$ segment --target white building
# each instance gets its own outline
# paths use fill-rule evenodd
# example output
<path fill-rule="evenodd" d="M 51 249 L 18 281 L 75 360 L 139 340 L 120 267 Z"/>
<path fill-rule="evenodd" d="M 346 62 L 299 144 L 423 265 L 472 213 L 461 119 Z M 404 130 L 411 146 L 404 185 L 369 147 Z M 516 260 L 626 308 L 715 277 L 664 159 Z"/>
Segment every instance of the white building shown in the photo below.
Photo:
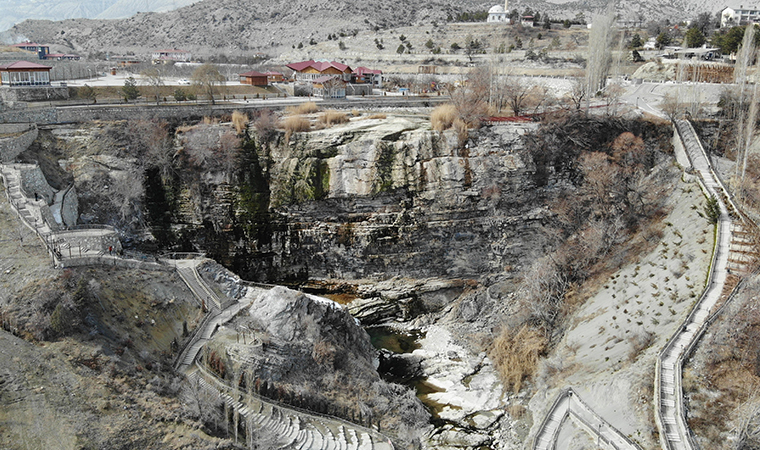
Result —
<path fill-rule="evenodd" d="M 488 23 L 497 22 L 510 23 L 508 4 L 508 0 L 505 0 L 504 6 L 498 5 L 491 7 L 488 13 L 487 21 Z"/>
<path fill-rule="evenodd" d="M 728 6 L 721 11 L 721 27 L 744 25 L 748 23 L 760 23 L 760 5 L 747 3 L 742 3 Z"/>

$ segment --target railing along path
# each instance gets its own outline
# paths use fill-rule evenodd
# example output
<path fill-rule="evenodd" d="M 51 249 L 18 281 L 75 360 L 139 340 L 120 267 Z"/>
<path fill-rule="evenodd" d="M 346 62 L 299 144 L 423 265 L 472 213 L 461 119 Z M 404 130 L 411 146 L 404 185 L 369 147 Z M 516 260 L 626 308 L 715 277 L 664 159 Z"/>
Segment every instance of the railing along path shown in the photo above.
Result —
<path fill-rule="evenodd" d="M 695 450 L 699 448 L 687 424 L 683 398 L 682 379 L 682 366 L 700 338 L 741 284 L 737 277 L 754 267 L 757 255 L 756 247 L 760 233 L 757 226 L 736 206 L 715 171 L 691 124 L 684 120 L 676 120 L 674 124 L 692 166 L 698 175 L 700 184 L 706 195 L 717 200 L 720 213 L 716 226 L 715 246 L 704 292 L 692 309 L 690 313 L 660 353 L 656 364 L 655 385 L 655 416 L 659 433 L 661 448 L 669 450 Z M 569 417 L 598 440 L 606 449 L 639 448 L 621 433 L 600 417 L 573 392 L 572 388 L 565 388 L 560 393 L 541 424 L 533 442 L 533 449 L 548 450 L 556 448 L 559 431 L 564 421 Z"/>

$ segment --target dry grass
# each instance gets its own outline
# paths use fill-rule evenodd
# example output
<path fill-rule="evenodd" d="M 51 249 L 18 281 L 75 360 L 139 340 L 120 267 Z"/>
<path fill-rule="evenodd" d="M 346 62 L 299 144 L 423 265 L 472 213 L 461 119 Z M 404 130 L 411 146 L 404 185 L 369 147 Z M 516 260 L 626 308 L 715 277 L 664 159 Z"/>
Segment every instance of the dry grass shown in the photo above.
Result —
<path fill-rule="evenodd" d="M 526 408 L 522 405 L 518 404 L 514 404 L 509 406 L 507 410 L 510 417 L 516 420 L 520 419 L 524 416 L 526 412 Z"/>
<path fill-rule="evenodd" d="M 330 126 L 338 124 L 346 123 L 350 121 L 346 113 L 341 112 L 332 110 L 324 112 L 318 119 L 318 122 L 327 126 Z"/>
<path fill-rule="evenodd" d="M 516 332 L 504 326 L 496 338 L 488 354 L 493 361 L 505 386 L 511 386 L 516 394 L 520 391 L 523 381 L 531 377 L 536 371 L 540 355 L 544 354 L 547 347 L 547 341 L 543 334 L 537 330 L 524 325 Z"/>
<path fill-rule="evenodd" d="M 282 128 L 287 132 L 293 133 L 294 132 L 302 132 L 309 131 L 311 127 L 311 124 L 309 120 L 303 117 L 299 116 L 292 116 L 284 119 L 281 123 Z"/>
<path fill-rule="evenodd" d="M 280 122 L 280 126 L 285 130 L 285 140 L 288 141 L 294 132 L 308 132 L 311 128 L 311 122 L 307 119 L 301 116 L 292 116 L 284 119 Z"/>
<path fill-rule="evenodd" d="M 244 113 L 239 111 L 233 111 L 231 120 L 238 134 L 242 133 L 243 129 L 244 131 L 249 120 L 248 116 Z"/>
<path fill-rule="evenodd" d="M 435 108 L 431 114 L 431 124 L 433 129 L 437 131 L 442 131 L 452 127 L 457 116 L 457 112 L 455 106 L 452 104 L 444 104 Z"/>
<path fill-rule="evenodd" d="M 211 125 L 219 123 L 219 119 L 217 118 L 212 117 L 204 116 L 202 120 L 202 123 L 206 125 Z"/>
<path fill-rule="evenodd" d="M 367 117 L 367 119 L 386 119 L 388 115 L 384 114 L 380 113 L 381 114 L 374 114 Z"/>
<path fill-rule="evenodd" d="M 354 109 L 351 112 L 351 113 L 353 117 L 357 117 L 361 116 L 361 114 L 358 110 Z"/>
<path fill-rule="evenodd" d="M 315 102 L 306 102 L 292 107 L 288 107 L 286 110 L 288 114 L 295 115 L 299 115 L 310 114 L 318 112 L 319 108 Z"/>

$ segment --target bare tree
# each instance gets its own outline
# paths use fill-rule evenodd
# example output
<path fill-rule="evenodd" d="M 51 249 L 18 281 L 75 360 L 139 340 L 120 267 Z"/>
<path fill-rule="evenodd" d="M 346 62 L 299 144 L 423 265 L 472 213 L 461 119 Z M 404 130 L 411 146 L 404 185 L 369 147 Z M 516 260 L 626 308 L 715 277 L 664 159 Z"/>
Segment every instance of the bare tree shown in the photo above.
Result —
<path fill-rule="evenodd" d="M 224 84 L 226 81 L 225 77 L 221 74 L 216 66 L 210 63 L 206 63 L 197 68 L 193 73 L 191 77 L 193 83 L 201 89 L 211 101 L 212 105 L 215 104 L 215 100 L 214 96 L 219 86 Z"/>
<path fill-rule="evenodd" d="M 756 403 L 753 406 L 745 406 L 746 410 L 739 426 L 738 436 L 733 447 L 738 450 L 744 450 L 760 448 L 760 406 Z M 756 402 L 757 399 L 750 399 L 747 403 L 752 403 L 753 400 Z"/>
<path fill-rule="evenodd" d="M 604 91 L 603 96 L 605 102 L 606 112 L 608 116 L 613 116 L 617 115 L 619 101 L 625 90 L 618 82 L 613 82 L 605 87 Z"/>
<path fill-rule="evenodd" d="M 142 181 L 142 175 L 141 170 L 133 167 L 126 171 L 121 171 L 113 172 L 111 179 L 112 186 L 111 193 L 109 197 L 118 211 L 123 221 L 130 217 L 139 217 L 137 213 L 140 208 L 140 200 L 143 196 L 145 191 L 144 185 Z"/>
<path fill-rule="evenodd" d="M 490 88 L 490 73 L 486 67 L 479 67 L 470 71 L 467 75 L 466 79 L 460 80 L 459 86 L 454 86 L 450 92 L 452 104 L 454 104 L 460 119 L 470 127 L 475 127 L 479 126 L 480 122 L 488 113 L 488 106 L 487 102 Z"/>
<path fill-rule="evenodd" d="M 523 77 L 515 76 L 506 76 L 500 83 L 499 89 L 503 91 L 503 95 L 508 105 L 515 116 L 520 116 L 524 109 L 525 104 L 534 86 L 526 81 Z"/>
<path fill-rule="evenodd" d="M 569 100 L 575 108 L 576 111 L 580 111 L 581 107 L 586 99 L 588 95 L 588 86 L 585 80 L 585 76 L 579 74 L 575 77 L 571 83 L 571 88 L 567 95 Z"/>
<path fill-rule="evenodd" d="M 170 132 L 168 123 L 161 121 L 137 120 L 129 122 L 128 129 L 129 135 L 133 137 L 140 148 L 138 163 L 145 168 L 153 166 L 159 168 L 163 177 L 169 176 L 173 169 L 173 160 L 175 153 L 173 142 L 173 137 Z"/>
<path fill-rule="evenodd" d="M 163 77 L 161 71 L 157 68 L 149 68 L 141 72 L 141 76 L 146 83 L 151 89 L 155 98 L 157 106 L 160 102 L 161 96 L 161 89 L 164 85 Z"/>
<path fill-rule="evenodd" d="M 278 121 L 277 117 L 269 110 L 262 110 L 259 114 L 258 118 L 254 121 L 253 127 L 261 143 L 269 143 L 275 135 Z"/>
<path fill-rule="evenodd" d="M 604 14 L 599 14 L 594 16 L 589 37 L 588 53 L 586 75 L 587 90 L 588 94 L 586 98 L 586 108 L 590 108 L 590 97 L 603 88 L 611 65 L 611 45 L 612 31 L 615 19 L 615 15 L 614 4 L 610 4 Z"/>
<path fill-rule="evenodd" d="M 679 117 L 683 113 L 685 104 L 680 101 L 678 96 L 668 92 L 663 97 L 663 99 L 660 105 L 660 108 L 671 121 L 673 121 Z"/>

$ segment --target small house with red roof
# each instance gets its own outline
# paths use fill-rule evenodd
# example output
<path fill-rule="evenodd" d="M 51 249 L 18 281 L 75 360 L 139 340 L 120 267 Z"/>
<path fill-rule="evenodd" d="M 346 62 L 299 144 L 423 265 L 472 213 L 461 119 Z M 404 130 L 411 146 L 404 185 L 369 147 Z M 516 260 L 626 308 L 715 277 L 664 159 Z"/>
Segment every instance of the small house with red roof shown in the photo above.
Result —
<path fill-rule="evenodd" d="M 374 87 L 381 88 L 382 86 L 382 70 L 375 70 L 364 67 L 358 67 L 352 71 L 352 76 L 353 82 L 359 84 L 370 84 Z"/>
<path fill-rule="evenodd" d="M 350 81 L 351 77 L 352 69 L 347 65 L 333 61 L 318 61 L 310 60 L 289 64 L 286 66 L 294 71 L 293 78 L 297 81 L 305 81 L 309 82 L 316 79 L 326 76 L 331 76 L 346 81 Z"/>
<path fill-rule="evenodd" d="M 284 80 L 284 76 L 283 74 L 278 72 L 269 71 L 264 73 L 267 75 L 268 81 L 269 83 L 278 82 L 283 82 Z"/>
<path fill-rule="evenodd" d="M 257 86 L 268 86 L 268 74 L 255 71 L 250 71 L 245 73 L 239 74 L 240 83 L 243 84 Z"/>
<path fill-rule="evenodd" d="M 0 65 L 0 85 L 5 86 L 50 86 L 50 73 L 51 67 L 28 61 L 17 61 L 9 64 Z"/>
<path fill-rule="evenodd" d="M 36 53 L 39 59 L 45 59 L 50 52 L 49 46 L 37 43 L 27 41 L 25 42 L 11 45 L 10 47 Z"/>

